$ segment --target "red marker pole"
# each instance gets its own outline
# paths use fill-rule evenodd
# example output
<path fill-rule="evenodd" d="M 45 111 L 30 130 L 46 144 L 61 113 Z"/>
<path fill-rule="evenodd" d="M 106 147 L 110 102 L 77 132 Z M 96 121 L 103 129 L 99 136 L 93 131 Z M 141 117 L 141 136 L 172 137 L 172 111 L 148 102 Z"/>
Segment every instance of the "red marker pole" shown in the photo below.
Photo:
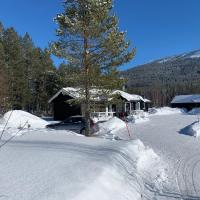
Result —
<path fill-rule="evenodd" d="M 127 120 L 126 121 L 125 113 L 123 111 L 121 114 L 120 112 L 121 118 L 121 119 L 125 122 L 128 133 L 130 139 L 131 138 L 130 129 L 129 131 Z"/>

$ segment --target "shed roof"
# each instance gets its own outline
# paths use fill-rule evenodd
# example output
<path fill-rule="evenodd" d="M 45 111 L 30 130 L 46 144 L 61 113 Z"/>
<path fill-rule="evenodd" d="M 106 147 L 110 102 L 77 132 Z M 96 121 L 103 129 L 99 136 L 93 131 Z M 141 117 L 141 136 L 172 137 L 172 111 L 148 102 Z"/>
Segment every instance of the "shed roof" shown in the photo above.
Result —
<path fill-rule="evenodd" d="M 197 94 L 193 95 L 181 95 L 175 96 L 171 102 L 172 104 L 175 103 L 200 103 L 200 94 Z"/>

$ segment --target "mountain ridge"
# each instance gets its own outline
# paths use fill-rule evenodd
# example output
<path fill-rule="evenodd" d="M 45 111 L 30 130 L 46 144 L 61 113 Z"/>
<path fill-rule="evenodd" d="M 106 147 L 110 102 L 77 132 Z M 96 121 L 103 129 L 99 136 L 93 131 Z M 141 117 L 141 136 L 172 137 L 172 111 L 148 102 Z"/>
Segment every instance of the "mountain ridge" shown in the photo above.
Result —
<path fill-rule="evenodd" d="M 167 57 L 161 58 L 145 64 L 137 66 L 120 73 L 123 77 L 128 79 L 127 86 L 128 91 L 140 94 L 152 99 L 155 105 L 163 106 L 164 105 L 169 105 L 169 104 L 174 95 L 183 94 L 200 93 L 200 50 L 198 49 L 189 52 Z"/>

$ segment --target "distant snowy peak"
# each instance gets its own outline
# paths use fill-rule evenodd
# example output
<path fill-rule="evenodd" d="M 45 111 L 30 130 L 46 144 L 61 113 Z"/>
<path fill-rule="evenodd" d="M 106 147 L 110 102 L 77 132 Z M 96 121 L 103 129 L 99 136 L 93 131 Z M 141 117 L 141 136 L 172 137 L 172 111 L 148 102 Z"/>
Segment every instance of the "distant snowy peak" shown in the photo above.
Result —
<path fill-rule="evenodd" d="M 164 63 L 170 61 L 172 61 L 174 57 L 169 57 L 156 61 L 159 63 Z"/>
<path fill-rule="evenodd" d="M 178 59 L 195 59 L 200 58 L 200 50 L 195 50 L 197 51 L 193 51 L 191 52 L 178 55 L 164 58 L 156 61 L 154 62 L 160 63 L 164 63 L 177 60 Z"/>
<path fill-rule="evenodd" d="M 188 54 L 187 57 L 190 58 L 200 58 L 200 50 L 196 50 L 198 51 L 194 51 Z"/>

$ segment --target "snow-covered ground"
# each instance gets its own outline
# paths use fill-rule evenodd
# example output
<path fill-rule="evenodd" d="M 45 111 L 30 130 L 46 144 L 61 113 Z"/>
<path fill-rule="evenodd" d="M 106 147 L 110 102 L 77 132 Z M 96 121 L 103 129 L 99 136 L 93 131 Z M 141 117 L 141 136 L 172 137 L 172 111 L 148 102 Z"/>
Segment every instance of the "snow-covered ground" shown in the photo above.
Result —
<path fill-rule="evenodd" d="M 149 109 L 149 114 L 160 115 L 169 115 L 174 114 L 181 113 L 185 112 L 181 109 L 177 108 L 164 107 L 160 107 L 162 108 L 153 108 Z"/>
<path fill-rule="evenodd" d="M 180 133 L 187 135 L 196 137 L 200 137 L 200 121 L 196 121 L 191 124 L 180 130 Z"/>
<path fill-rule="evenodd" d="M 157 115 L 155 114 L 150 116 L 150 121 L 142 124 L 129 124 L 130 128 L 134 137 L 140 139 L 146 145 L 152 148 L 157 154 L 161 156 L 168 165 L 168 184 L 166 184 L 162 192 L 155 191 L 152 187 L 152 191 L 154 191 L 157 196 L 156 200 L 165 197 L 169 199 L 200 199 L 200 142 L 197 138 L 189 136 L 190 135 L 181 134 L 181 130 L 185 127 L 189 126 L 197 121 L 197 116 L 180 113 L 173 113 L 166 115 Z"/>
<path fill-rule="evenodd" d="M 131 120 L 128 124 L 115 117 L 106 122 L 100 124 L 100 132 L 92 137 L 88 138 L 69 131 L 55 131 L 44 128 L 43 125 L 34 128 L 27 127 L 23 130 L 16 128 L 16 124 L 9 124 L 10 128 L 6 130 L 3 139 L 0 144 L 14 135 L 14 131 L 18 130 L 23 133 L 14 138 L 8 143 L 0 148 L 0 158 L 1 162 L 0 167 L 0 199 L 7 200 L 33 200 L 37 199 L 46 200 L 91 200 L 95 199 L 100 200 L 109 200 L 113 199 L 120 200 L 134 200 L 149 199 L 156 200 L 175 199 L 200 200 L 200 142 L 198 138 L 187 135 L 184 131 L 192 129 L 198 131 L 198 115 L 183 113 L 179 109 L 161 108 L 149 115 L 148 120 L 143 123 L 134 123 Z M 37 120 L 41 121 L 33 116 L 29 116 L 30 123 L 34 124 Z M 28 116 L 22 112 L 18 117 L 21 121 Z M 0 129 L 2 130 L 6 122 L 5 119 L 0 122 Z"/>
<path fill-rule="evenodd" d="M 188 112 L 188 114 L 195 115 L 199 115 L 200 117 L 200 108 L 196 108 L 192 109 L 192 110 Z"/>
<path fill-rule="evenodd" d="M 0 147 L 0 199 L 5 200 L 64 200 L 95 200 L 109 200 L 113 199 L 120 200 L 128 200 L 153 199 L 155 193 L 150 191 L 148 187 L 161 191 L 167 180 L 167 176 L 166 172 L 167 166 L 163 160 L 150 148 L 146 146 L 139 140 L 126 140 L 115 141 L 94 137 L 87 138 L 69 131 L 55 131 L 40 127 L 36 128 L 18 127 L 18 121 L 9 123 L 9 127 L 4 134 L 3 138 L 0 142 L 0 146 L 9 138 L 13 137 L 11 141 Z M 105 130 L 105 124 L 109 130 L 115 134 L 113 124 L 118 125 L 118 131 L 127 136 L 126 128 L 121 120 L 115 118 L 103 125 Z M 22 112 L 17 112 L 12 116 L 16 120 L 22 121 L 26 123 L 27 118 L 27 114 Z M 28 114 L 29 121 L 32 125 L 38 120 L 40 125 L 41 121 L 37 118 Z M 2 130 L 6 122 L 5 120 L 1 120 L 0 129 Z M 18 134 L 15 138 L 14 130 L 24 134 Z"/>
<path fill-rule="evenodd" d="M 18 110 L 12 110 L 14 111 L 10 111 L 4 114 L 3 119 L 6 122 L 8 122 L 7 127 L 14 128 L 31 128 L 29 129 L 38 128 L 44 128 L 48 123 L 48 122 L 36 116 L 24 111 Z"/>

